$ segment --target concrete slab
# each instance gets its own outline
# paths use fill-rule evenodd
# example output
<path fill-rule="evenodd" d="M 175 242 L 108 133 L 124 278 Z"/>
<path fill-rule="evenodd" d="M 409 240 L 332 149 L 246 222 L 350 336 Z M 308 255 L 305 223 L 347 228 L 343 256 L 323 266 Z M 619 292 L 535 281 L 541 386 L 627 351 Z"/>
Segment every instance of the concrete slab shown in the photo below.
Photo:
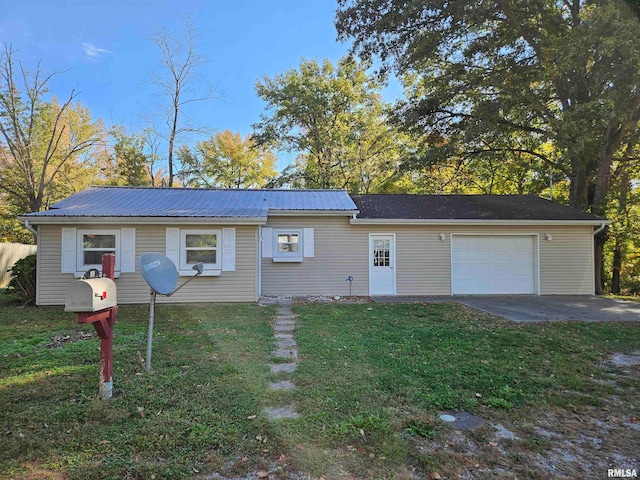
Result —
<path fill-rule="evenodd" d="M 290 373 L 295 371 L 297 367 L 297 363 L 283 363 L 279 364 L 274 364 L 270 365 L 270 372 L 275 374 L 283 372 Z"/>
<path fill-rule="evenodd" d="M 282 390 L 289 391 L 295 389 L 295 385 L 290 381 L 273 382 L 269 384 L 269 389 L 274 390 Z"/>
<path fill-rule="evenodd" d="M 278 349 L 282 349 L 293 348 L 297 347 L 297 344 L 295 340 L 291 339 L 283 339 L 278 341 L 277 345 Z"/>
<path fill-rule="evenodd" d="M 609 321 L 640 321 L 640 303 L 596 296 L 559 296 L 511 295 L 480 296 L 453 296 L 371 297 L 376 303 L 432 303 L 455 302 L 495 315 L 518 322 L 580 321 L 598 322 Z"/>
<path fill-rule="evenodd" d="M 275 326 L 276 325 L 295 325 L 295 321 L 292 319 L 288 319 L 276 318 Z"/>
<path fill-rule="evenodd" d="M 480 417 L 470 414 L 466 412 L 459 412 L 445 411 L 447 412 L 442 412 L 442 416 L 449 418 L 453 418 L 453 420 L 447 422 L 455 428 L 462 430 L 468 430 L 484 425 L 485 421 Z"/>
<path fill-rule="evenodd" d="M 295 325 L 293 324 L 276 324 L 273 329 L 277 332 L 289 331 L 293 331 L 295 329 Z"/>
<path fill-rule="evenodd" d="M 563 321 L 586 321 L 595 322 L 618 321 L 640 321 L 640 303 L 594 296 L 471 296 L 455 297 L 456 301 L 470 307 L 474 308 L 518 322 Z"/>
<path fill-rule="evenodd" d="M 269 420 L 290 419 L 294 419 L 299 417 L 299 415 L 291 405 L 286 407 L 276 407 L 278 408 L 268 407 L 264 409 L 264 410 Z"/>
<path fill-rule="evenodd" d="M 273 355 L 280 358 L 289 359 L 297 359 L 298 357 L 297 349 L 293 348 L 287 348 L 285 349 L 277 349 L 274 353 L 273 351 Z"/>
<path fill-rule="evenodd" d="M 294 338 L 293 335 L 294 334 L 286 333 L 277 333 L 276 332 L 275 337 L 277 340 L 291 340 Z"/>

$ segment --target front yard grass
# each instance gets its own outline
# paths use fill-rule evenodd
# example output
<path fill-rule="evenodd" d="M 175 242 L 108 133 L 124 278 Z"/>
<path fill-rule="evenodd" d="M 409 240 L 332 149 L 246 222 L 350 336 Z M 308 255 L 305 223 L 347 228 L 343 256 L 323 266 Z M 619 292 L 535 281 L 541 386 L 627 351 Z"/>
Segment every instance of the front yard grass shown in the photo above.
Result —
<path fill-rule="evenodd" d="M 459 305 L 303 304 L 294 306 L 300 362 L 294 374 L 269 374 L 275 342 L 269 322 L 276 310 L 248 305 L 218 306 L 157 306 L 152 375 L 144 371 L 147 307 L 120 307 L 114 347 L 114 398 L 107 402 L 96 401 L 98 373 L 98 338 L 81 339 L 94 328 L 75 324 L 75 316 L 56 308 L 0 308 L 0 478 L 202 478 L 216 471 L 228 478 L 238 478 L 262 469 L 283 480 L 291 472 L 329 479 L 424 478 L 436 470 L 446 479 L 465 474 L 470 478 L 568 478 L 591 474 L 606 478 L 606 462 L 615 452 L 618 463 L 637 454 L 637 419 L 640 415 L 638 370 L 609 364 L 612 355 L 640 351 L 640 324 L 555 323 L 551 324 L 514 324 Z M 505 426 L 517 434 L 519 439 L 496 439 L 492 425 L 461 434 L 437 418 L 445 410 L 464 410 Z M 292 401 L 301 416 L 296 419 L 270 423 L 262 412 L 265 406 L 284 405 Z M 267 382 L 292 378 L 297 388 L 290 392 L 269 392 Z M 571 470 L 581 459 L 581 448 L 591 462 L 582 473 Z M 597 440 L 597 453 L 582 445 Z M 572 457 L 562 463 L 562 445 Z"/>

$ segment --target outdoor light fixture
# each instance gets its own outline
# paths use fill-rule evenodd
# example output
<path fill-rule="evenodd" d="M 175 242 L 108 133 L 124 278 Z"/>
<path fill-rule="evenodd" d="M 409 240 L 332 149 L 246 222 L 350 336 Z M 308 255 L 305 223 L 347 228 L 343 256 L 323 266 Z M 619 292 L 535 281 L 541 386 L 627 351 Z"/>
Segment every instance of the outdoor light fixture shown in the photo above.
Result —
<path fill-rule="evenodd" d="M 445 240 L 446 236 L 444 233 L 441 233 L 439 236 L 440 240 L 443 241 Z"/>
<path fill-rule="evenodd" d="M 553 237 L 552 236 L 552 235 L 547 233 L 546 235 L 545 233 L 545 240 L 550 241 L 551 241 Z"/>

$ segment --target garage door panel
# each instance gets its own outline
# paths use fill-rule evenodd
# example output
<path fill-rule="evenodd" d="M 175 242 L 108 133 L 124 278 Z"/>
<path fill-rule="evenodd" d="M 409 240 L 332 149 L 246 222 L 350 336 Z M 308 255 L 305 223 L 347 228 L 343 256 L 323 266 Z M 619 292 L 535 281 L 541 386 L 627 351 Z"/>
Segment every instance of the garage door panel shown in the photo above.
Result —
<path fill-rule="evenodd" d="M 452 236 L 452 294 L 535 294 L 535 269 L 534 236 Z"/>

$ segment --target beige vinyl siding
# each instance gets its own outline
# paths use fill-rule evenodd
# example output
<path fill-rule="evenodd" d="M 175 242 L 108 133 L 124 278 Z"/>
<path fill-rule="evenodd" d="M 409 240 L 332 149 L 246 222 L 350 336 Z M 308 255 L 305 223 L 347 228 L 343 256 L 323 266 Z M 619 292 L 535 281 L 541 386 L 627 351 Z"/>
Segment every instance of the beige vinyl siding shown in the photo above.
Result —
<path fill-rule="evenodd" d="M 351 225 L 348 218 L 336 217 L 270 217 L 267 228 L 314 228 L 315 246 L 315 258 L 303 258 L 302 263 L 276 263 L 270 258 L 262 258 L 262 295 L 345 295 L 349 294 L 348 276 L 354 276 L 352 295 L 369 295 L 369 275 L 368 242 L 370 233 L 396 233 L 396 295 L 451 295 L 451 234 L 518 235 L 533 235 L 539 237 L 539 273 L 541 294 L 593 294 L 593 281 L 592 226 L 449 226 L 393 225 Z M 545 240 L 545 234 L 552 234 L 552 241 Z M 445 240 L 440 240 L 440 233 L 445 233 Z"/>
<path fill-rule="evenodd" d="M 249 302 L 257 300 L 257 226 L 232 226 L 236 231 L 236 271 L 223 271 L 219 277 L 202 277 L 195 279 L 186 287 L 171 297 L 158 296 L 158 302 L 184 303 L 195 302 Z M 39 225 L 38 270 L 38 305 L 64 305 L 65 292 L 69 284 L 76 280 L 72 274 L 61 274 L 61 225 Z M 139 258 L 142 253 L 149 252 L 165 253 L 166 227 L 161 225 L 127 225 L 126 228 L 136 228 L 136 273 L 124 273 L 116 280 L 118 304 L 148 303 L 150 290 L 140 273 L 137 264 Z M 88 225 L 72 225 L 78 228 L 96 228 Z M 179 277 L 178 285 L 185 281 L 187 277 Z M 211 228 L 220 229 L 226 226 L 217 225 Z M 181 228 L 194 228 L 187 224 Z M 114 228 L 120 228 L 124 225 L 114 225 Z"/>

